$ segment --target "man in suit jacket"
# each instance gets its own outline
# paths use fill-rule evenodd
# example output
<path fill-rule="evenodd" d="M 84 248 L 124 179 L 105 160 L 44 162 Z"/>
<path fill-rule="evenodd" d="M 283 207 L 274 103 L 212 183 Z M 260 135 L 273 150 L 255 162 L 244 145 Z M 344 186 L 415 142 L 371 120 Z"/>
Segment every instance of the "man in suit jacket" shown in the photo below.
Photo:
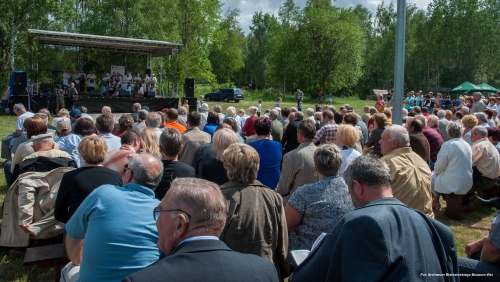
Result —
<path fill-rule="evenodd" d="M 352 161 L 345 171 L 344 175 L 355 209 L 344 216 L 322 240 L 317 246 L 292 274 L 289 281 L 421 281 L 424 275 L 433 274 L 444 275 L 437 277 L 424 277 L 432 281 L 459 281 L 459 277 L 445 274 L 458 274 L 457 256 L 453 234 L 450 228 L 423 214 L 406 206 L 393 197 L 390 185 L 391 181 L 388 171 L 379 159 L 369 155 L 363 155 Z"/>
<path fill-rule="evenodd" d="M 270 111 L 269 116 L 272 122 L 271 135 L 273 139 L 272 140 L 279 142 L 281 141 L 283 134 L 283 124 L 278 120 L 279 112 L 275 109 L 274 109 Z"/>
<path fill-rule="evenodd" d="M 182 134 L 183 148 L 180 152 L 178 157 L 179 161 L 180 161 L 188 165 L 192 165 L 193 156 L 196 151 L 199 147 L 203 145 L 211 142 L 211 136 L 207 133 L 200 130 L 200 124 L 201 117 L 199 113 L 195 112 L 190 112 L 187 119 L 188 126 L 187 130 Z"/>
<path fill-rule="evenodd" d="M 218 239 L 225 224 L 227 215 L 225 198 L 217 185 L 204 180 L 193 178 L 178 178 L 173 181 L 169 190 L 154 212 L 159 234 L 158 246 L 167 257 L 162 259 L 146 268 L 126 277 L 121 281 L 244 281 L 278 281 L 278 276 L 273 264 L 265 259 L 254 255 L 235 252 L 228 248 L 226 244 Z"/>
<path fill-rule="evenodd" d="M 298 187 L 315 182 L 319 179 L 315 176 L 314 161 L 314 153 L 317 148 L 315 144 L 312 142 L 316 134 L 316 129 L 314 121 L 310 120 L 304 120 L 299 123 L 297 138 L 300 144 L 296 149 L 289 152 L 283 158 L 282 173 L 276 190 L 283 198 L 284 204 L 286 204 L 289 198 Z"/>
<path fill-rule="evenodd" d="M 450 121 L 449 121 L 445 118 L 446 114 L 447 113 L 443 110 L 439 110 L 437 113 L 438 119 L 439 117 L 438 127 L 438 131 L 441 135 L 443 139 L 444 143 L 445 142 L 451 139 L 447 132 L 446 127 L 452 122 Z"/>
<path fill-rule="evenodd" d="M 297 131 L 300 121 L 302 121 L 304 116 L 302 112 L 295 112 L 295 120 L 289 124 L 288 125 L 285 131 L 281 140 L 282 146 L 284 147 L 284 151 L 283 154 L 285 154 L 295 149 L 300 145 L 297 139 Z"/>

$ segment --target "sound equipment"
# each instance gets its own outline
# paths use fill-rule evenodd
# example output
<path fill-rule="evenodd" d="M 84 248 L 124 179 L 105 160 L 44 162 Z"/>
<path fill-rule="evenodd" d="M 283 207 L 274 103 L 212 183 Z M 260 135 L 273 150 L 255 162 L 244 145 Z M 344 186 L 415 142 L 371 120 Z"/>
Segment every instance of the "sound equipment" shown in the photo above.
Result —
<path fill-rule="evenodd" d="M 89 94 L 89 96 L 100 96 L 102 95 L 100 90 L 91 90 Z"/>
<path fill-rule="evenodd" d="M 123 90 L 120 90 L 118 94 L 119 97 L 132 97 L 132 94 L 127 91 Z"/>
<path fill-rule="evenodd" d="M 188 100 L 189 109 L 189 113 L 190 112 L 194 111 L 197 112 L 197 98 L 193 97 L 187 97 L 182 99 L 187 100 Z M 183 101 L 182 102 L 183 104 Z"/>
<path fill-rule="evenodd" d="M 150 78 L 151 76 L 151 72 L 152 74 L 151 69 L 146 69 L 146 73 L 147 73 Z"/>
<path fill-rule="evenodd" d="M 194 78 L 185 78 L 185 83 L 184 88 L 186 98 L 187 97 L 194 97 Z"/>
<path fill-rule="evenodd" d="M 14 77 L 14 84 L 13 95 L 26 95 L 26 91 L 25 89 L 27 86 L 27 76 L 26 72 L 22 71 L 24 72 L 15 72 Z"/>

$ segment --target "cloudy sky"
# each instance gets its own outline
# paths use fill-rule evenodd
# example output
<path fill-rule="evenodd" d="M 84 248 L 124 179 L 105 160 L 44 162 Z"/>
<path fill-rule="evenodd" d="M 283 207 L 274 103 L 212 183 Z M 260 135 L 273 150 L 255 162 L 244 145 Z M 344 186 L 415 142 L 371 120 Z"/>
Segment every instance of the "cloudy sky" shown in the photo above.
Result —
<path fill-rule="evenodd" d="M 286 1 L 284 0 L 221 0 L 223 4 L 224 2 L 223 11 L 225 11 L 229 8 L 233 9 L 237 7 L 240 11 L 240 20 L 242 29 L 247 33 L 248 33 L 252 17 L 255 12 L 260 11 L 264 13 L 274 13 L 276 16 L 280 6 Z M 382 0 L 337 0 L 335 5 L 341 7 L 353 7 L 360 3 L 366 7 L 374 13 L 378 4 L 382 2 Z M 419 8 L 425 9 L 432 0 L 407 0 L 407 3 L 415 3 Z M 301 8 L 305 7 L 306 0 L 294 0 L 295 4 Z M 385 0 L 386 5 L 392 0 Z M 393 1 L 396 3 L 396 0 Z"/>

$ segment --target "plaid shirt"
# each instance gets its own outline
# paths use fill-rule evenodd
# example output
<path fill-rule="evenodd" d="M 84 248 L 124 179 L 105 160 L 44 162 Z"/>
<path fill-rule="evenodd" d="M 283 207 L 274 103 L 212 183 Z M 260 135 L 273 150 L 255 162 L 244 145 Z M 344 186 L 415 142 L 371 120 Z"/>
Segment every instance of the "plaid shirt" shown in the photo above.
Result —
<path fill-rule="evenodd" d="M 493 220 L 491 229 L 489 233 L 488 240 L 488 241 L 496 247 L 500 249 L 500 212 L 497 212 Z"/>
<path fill-rule="evenodd" d="M 314 143 L 316 144 L 321 143 L 319 144 L 324 144 L 335 143 L 336 139 L 336 135 L 338 127 L 338 125 L 332 120 L 328 122 L 317 132 L 317 133 L 314 139 Z"/>

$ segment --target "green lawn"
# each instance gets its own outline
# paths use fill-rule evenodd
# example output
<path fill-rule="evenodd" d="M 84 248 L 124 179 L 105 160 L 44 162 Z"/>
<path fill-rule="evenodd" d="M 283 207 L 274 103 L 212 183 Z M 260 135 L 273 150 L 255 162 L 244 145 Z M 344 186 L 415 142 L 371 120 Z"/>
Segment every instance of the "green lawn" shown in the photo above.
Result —
<path fill-rule="evenodd" d="M 443 211 L 436 211 L 436 219 L 450 227 L 454 233 L 459 257 L 465 257 L 465 244 L 487 235 L 490 229 L 495 210 L 491 208 L 486 208 L 482 207 L 478 211 L 471 213 L 462 213 L 463 220 L 459 222 L 447 219 L 443 215 Z M 34 267 L 22 267 L 22 259 L 18 258 L 12 258 L 6 255 L 6 249 L 0 250 L 0 281 L 48 281 L 52 279 L 53 271 L 40 269 Z M 362 113 L 363 106 L 367 105 L 372 106 L 375 102 L 348 98 L 335 98 L 333 103 L 337 108 L 347 103 L 354 107 L 356 112 Z M 8 116 L 0 116 L 0 135 L 2 138 L 12 132 L 14 128 L 16 118 Z M 229 106 L 233 106 L 237 109 L 242 108 L 246 110 L 251 106 L 257 106 L 257 100 L 251 101 L 247 99 L 238 103 L 208 102 L 211 109 L 215 104 L 220 104 L 224 109 Z M 3 171 L 3 168 L 0 172 L 0 202 L 3 202 L 7 189 Z M 296 106 L 292 98 L 286 98 L 282 104 L 282 108 Z M 263 101 L 262 111 L 273 108 L 275 102 L 271 101 Z M 314 108 L 315 100 L 306 100 L 303 106 L 304 111 L 309 107 Z M 0 223 L 2 216 L 0 210 Z M 445 203 L 441 202 L 444 208 Z"/>

